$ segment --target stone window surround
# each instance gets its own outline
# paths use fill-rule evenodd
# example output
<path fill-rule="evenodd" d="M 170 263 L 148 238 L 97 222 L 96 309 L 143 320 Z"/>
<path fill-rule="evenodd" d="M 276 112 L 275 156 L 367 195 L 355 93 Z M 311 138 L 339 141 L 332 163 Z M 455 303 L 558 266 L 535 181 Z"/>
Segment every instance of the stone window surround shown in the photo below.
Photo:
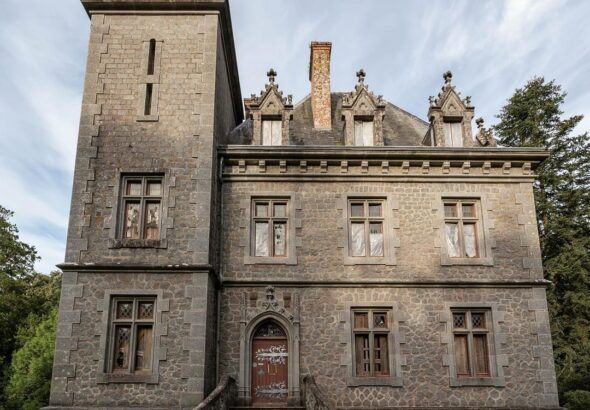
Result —
<path fill-rule="evenodd" d="M 393 199 L 393 194 L 389 193 L 363 193 L 352 192 L 341 195 L 337 203 L 337 209 L 341 211 L 341 219 L 340 228 L 342 232 L 341 239 L 339 246 L 342 250 L 343 260 L 344 265 L 385 265 L 392 266 L 396 264 L 395 249 L 400 246 L 399 241 L 399 236 L 394 234 L 394 230 L 399 230 L 399 205 L 397 201 Z M 349 245 L 349 202 L 355 199 L 364 200 L 379 199 L 383 200 L 384 214 L 383 238 L 384 244 L 384 257 L 373 257 L 369 256 L 359 257 L 350 256 Z"/>
<path fill-rule="evenodd" d="M 136 121 L 141 122 L 157 122 L 159 119 L 158 110 L 160 75 L 160 64 L 163 45 L 164 41 L 151 37 L 146 37 L 142 39 L 142 46 L 140 50 L 141 55 L 140 58 L 141 63 L 139 68 L 138 75 L 139 81 L 137 109 Z M 153 75 L 147 74 L 150 43 L 153 38 L 155 41 L 154 69 Z M 151 115 L 145 115 L 144 111 L 147 88 L 147 84 L 152 84 L 151 111 Z"/>
<path fill-rule="evenodd" d="M 347 387 L 377 386 L 403 387 L 402 369 L 401 366 L 405 364 L 405 360 L 402 356 L 401 351 L 401 344 L 406 342 L 400 331 L 399 323 L 406 321 L 405 317 L 400 308 L 399 303 L 375 302 L 359 302 L 346 304 L 345 311 L 341 313 L 340 321 L 343 325 L 344 329 L 342 335 L 341 344 L 346 345 L 346 351 L 340 366 L 347 367 Z M 382 309 L 389 313 L 389 335 L 388 339 L 389 363 L 390 375 L 381 377 L 355 377 L 355 371 L 353 321 L 353 311 L 356 309 Z"/>
<path fill-rule="evenodd" d="M 302 209 L 294 192 L 261 192 L 254 194 L 249 194 L 241 201 L 240 206 L 245 215 L 239 228 L 243 231 L 242 241 L 240 245 L 244 248 L 243 252 L 245 265 L 260 264 L 290 265 L 296 265 L 297 261 L 296 248 L 301 246 L 296 237 L 296 229 L 301 227 L 301 219 L 296 217 L 296 211 Z M 252 213 L 252 204 L 255 199 L 268 200 L 275 200 L 286 199 L 288 212 L 287 253 L 287 257 L 263 256 L 253 256 L 252 247 L 253 234 Z"/>
<path fill-rule="evenodd" d="M 160 340 L 160 336 L 164 336 L 168 334 L 167 324 L 162 317 L 162 312 L 169 312 L 169 300 L 163 299 L 163 290 L 113 289 L 106 289 L 102 305 L 97 306 L 97 311 L 102 313 L 102 322 L 101 324 L 98 367 L 96 373 L 97 384 L 120 383 L 134 383 L 157 384 L 159 381 L 159 362 L 166 359 L 166 348 L 161 347 Z M 154 320 L 153 341 L 153 361 L 151 374 L 136 374 L 132 373 L 126 374 L 121 374 L 111 373 L 108 369 L 110 362 L 109 352 L 111 347 L 110 338 L 111 305 L 112 301 L 115 297 L 126 297 L 124 296 L 141 297 L 155 297 L 155 303 L 156 307 Z"/>
<path fill-rule="evenodd" d="M 506 355 L 501 353 L 501 343 L 504 343 L 505 337 L 500 332 L 500 327 L 499 323 L 504 321 L 504 312 L 498 310 L 498 305 L 494 303 L 462 302 L 445 302 L 443 311 L 439 312 L 440 322 L 445 324 L 444 329 L 440 332 L 441 343 L 447 345 L 447 354 L 443 356 L 443 366 L 449 368 L 450 387 L 457 387 L 473 386 L 492 387 L 505 387 L 506 383 L 504 375 L 504 368 L 509 364 Z M 476 310 L 481 309 L 490 311 L 491 319 L 489 333 L 492 339 L 488 346 L 491 362 L 490 369 L 492 377 L 457 377 L 455 365 L 455 361 L 452 310 L 469 310 L 471 309 Z"/>
<path fill-rule="evenodd" d="M 110 230 L 109 241 L 108 247 L 111 249 L 124 248 L 158 248 L 163 249 L 167 248 L 167 229 L 172 228 L 172 219 L 168 217 L 168 211 L 170 194 L 169 189 L 175 186 L 175 178 L 171 177 L 169 171 L 157 168 L 149 169 L 117 170 L 113 187 L 113 196 L 107 207 L 111 209 L 110 223 L 105 223 L 105 228 Z M 160 222 L 160 240 L 133 239 L 122 239 L 121 232 L 123 220 L 122 197 L 122 183 L 124 179 L 132 176 L 143 177 L 161 177 L 162 181 L 161 209 Z M 115 209 L 112 209 L 114 204 Z"/>
<path fill-rule="evenodd" d="M 440 248 L 441 262 L 441 266 L 466 265 L 474 265 L 493 266 L 494 264 L 492 249 L 496 247 L 490 231 L 494 228 L 489 213 L 494 210 L 490 206 L 485 193 L 461 192 L 445 192 L 437 194 L 435 202 L 432 203 L 433 217 L 433 229 L 435 232 L 435 247 Z M 480 251 L 480 256 L 476 258 L 453 258 L 449 257 L 446 242 L 444 226 L 445 222 L 444 211 L 444 203 L 445 199 L 454 200 L 468 199 L 477 200 L 480 206 L 481 220 L 481 227 L 478 231 L 478 243 Z"/>

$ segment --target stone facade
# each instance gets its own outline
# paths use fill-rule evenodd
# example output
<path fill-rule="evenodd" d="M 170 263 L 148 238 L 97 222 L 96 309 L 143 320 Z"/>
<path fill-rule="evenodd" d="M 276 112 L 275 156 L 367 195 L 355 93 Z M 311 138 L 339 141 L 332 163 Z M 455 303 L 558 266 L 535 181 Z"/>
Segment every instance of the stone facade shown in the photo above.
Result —
<path fill-rule="evenodd" d="M 543 150 L 497 148 L 490 132 L 478 121 L 479 133 L 473 137 L 471 127 L 474 110 L 469 98 L 460 99 L 447 72 L 441 94 L 428 105 L 427 123 L 368 91 L 362 68 L 353 92 L 330 93 L 330 43 L 312 43 L 310 67 L 311 96 L 296 104 L 279 90 L 274 69 L 262 93 L 243 100 L 248 118 L 244 122 L 228 3 L 223 0 L 81 0 L 92 21 L 69 229 L 60 309 L 50 409 L 126 408 L 171 409 L 207 408 L 212 403 L 237 401 L 248 407 L 254 400 L 253 349 L 256 332 L 270 320 L 283 330 L 288 360 L 287 384 L 275 388 L 283 406 L 312 403 L 323 408 L 558 408 L 557 393 L 532 186 L 535 168 L 548 156 Z M 487 316 L 487 374 L 478 377 L 461 375 L 455 351 L 453 311 L 482 310 Z M 365 377 L 357 371 L 354 312 L 360 309 L 387 312 L 387 374 Z M 128 178 L 158 178 L 158 237 L 126 237 Z M 454 256 L 447 242 L 444 202 L 468 199 L 477 210 L 477 255 Z M 378 201 L 383 211 L 380 215 L 381 252 L 360 257 L 351 253 L 350 204 L 355 201 Z M 148 298 L 154 302 L 150 351 L 139 347 L 139 329 L 125 342 L 115 341 L 119 299 Z M 255 233 L 256 201 L 277 201 L 285 206 L 279 217 L 279 253 L 257 253 L 260 240 Z M 149 369 L 132 366 L 117 372 L 114 365 L 118 353 L 151 359 Z M 280 123 L 280 145 L 264 145 L 262 122 L 269 118 Z M 372 134 L 358 147 L 358 131 L 367 124 Z M 131 201 L 154 203 L 150 196 Z"/>

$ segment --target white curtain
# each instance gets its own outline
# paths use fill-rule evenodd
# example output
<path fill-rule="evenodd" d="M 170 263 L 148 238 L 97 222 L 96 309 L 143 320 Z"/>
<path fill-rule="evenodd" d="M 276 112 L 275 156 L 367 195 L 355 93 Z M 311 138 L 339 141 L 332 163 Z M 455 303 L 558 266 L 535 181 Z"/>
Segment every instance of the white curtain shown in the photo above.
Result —
<path fill-rule="evenodd" d="M 382 228 L 381 224 L 372 223 L 370 227 L 370 235 L 369 239 L 370 241 L 370 256 L 383 256 L 383 237 Z"/>
<path fill-rule="evenodd" d="M 459 237 L 458 226 L 457 224 L 446 223 L 445 226 L 445 234 L 448 250 L 449 257 L 460 257 Z"/>
<path fill-rule="evenodd" d="M 365 256 L 365 223 L 352 223 L 351 226 L 351 248 L 353 256 Z"/>
<path fill-rule="evenodd" d="M 476 236 L 475 229 L 475 224 L 464 224 L 463 227 L 465 247 L 466 256 L 472 258 L 477 256 Z"/>
<path fill-rule="evenodd" d="M 285 256 L 286 252 L 285 251 L 285 224 L 274 224 L 274 254 L 277 256 Z"/>
<path fill-rule="evenodd" d="M 257 222 L 255 228 L 255 256 L 269 256 L 268 241 L 268 222 Z"/>

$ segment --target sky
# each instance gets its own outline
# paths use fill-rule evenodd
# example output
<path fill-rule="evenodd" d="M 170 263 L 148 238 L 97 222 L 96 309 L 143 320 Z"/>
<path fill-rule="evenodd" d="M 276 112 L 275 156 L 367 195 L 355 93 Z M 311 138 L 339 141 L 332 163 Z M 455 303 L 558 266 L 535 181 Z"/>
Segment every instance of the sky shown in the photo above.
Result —
<path fill-rule="evenodd" d="M 265 84 L 267 70 L 272 66 L 278 73 L 277 81 L 285 94 L 292 94 L 296 103 L 309 93 L 308 66 L 310 41 L 332 41 L 331 80 L 332 91 L 351 91 L 356 81 L 355 72 L 364 67 L 370 89 L 396 105 L 426 120 L 428 95 L 437 95 L 443 82 L 442 72 L 452 70 L 454 83 L 463 96 L 471 95 L 476 117 L 483 116 L 487 126 L 496 123 L 495 117 L 516 88 L 521 87 L 535 75 L 555 80 L 569 93 L 564 106 L 565 116 L 584 114 L 585 118 L 575 131 L 590 131 L 590 1 L 582 0 L 363 0 L 230 0 L 242 95 L 258 94 Z M 15 212 L 12 221 L 18 225 L 22 241 L 35 246 L 41 258 L 35 268 L 46 274 L 63 262 L 90 21 L 78 0 L 0 0 L 0 205 Z"/>

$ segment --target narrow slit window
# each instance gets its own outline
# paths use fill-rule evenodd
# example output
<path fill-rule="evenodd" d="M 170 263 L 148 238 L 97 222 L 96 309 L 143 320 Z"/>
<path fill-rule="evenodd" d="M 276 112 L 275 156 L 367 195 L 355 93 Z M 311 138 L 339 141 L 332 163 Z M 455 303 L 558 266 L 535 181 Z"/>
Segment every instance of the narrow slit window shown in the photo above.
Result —
<path fill-rule="evenodd" d="M 149 82 L 146 86 L 145 98 L 144 115 L 147 115 L 145 116 L 151 115 L 152 105 L 153 84 Z"/>
<path fill-rule="evenodd" d="M 156 47 L 156 43 L 155 39 L 151 39 L 149 43 L 148 61 L 147 70 L 147 74 L 149 75 L 153 75 L 155 70 L 155 59 Z"/>

